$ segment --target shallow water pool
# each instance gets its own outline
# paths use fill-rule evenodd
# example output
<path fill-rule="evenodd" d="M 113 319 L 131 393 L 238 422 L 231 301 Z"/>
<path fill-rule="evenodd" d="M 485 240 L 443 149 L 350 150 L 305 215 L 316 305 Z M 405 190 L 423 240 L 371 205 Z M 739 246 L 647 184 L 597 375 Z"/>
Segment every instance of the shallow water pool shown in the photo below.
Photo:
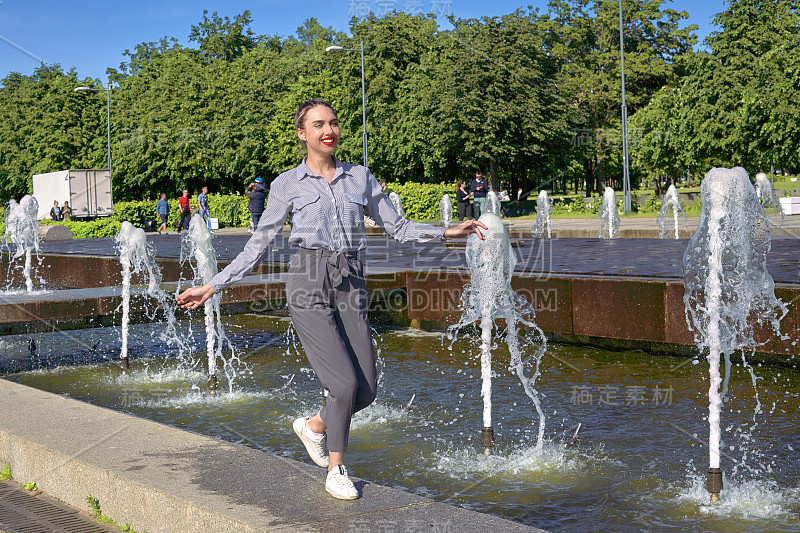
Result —
<path fill-rule="evenodd" d="M 734 366 L 728 398 L 722 414 L 725 485 L 721 504 L 709 504 L 704 482 L 707 463 L 707 366 L 706 361 L 560 345 L 549 346 L 537 385 L 547 417 L 546 441 L 541 451 L 535 448 L 539 418 L 515 375 L 507 370 L 508 354 L 502 344 L 494 351 L 493 412 L 497 442 L 492 456 L 485 456 L 480 445 L 481 412 L 479 350 L 471 339 L 461 339 L 450 348 L 440 335 L 408 330 L 382 329 L 376 335 L 382 370 L 378 402 L 354 417 L 347 460 L 351 473 L 375 482 L 552 531 L 800 531 L 800 420 L 800 371 L 783 367 L 756 367 L 760 413 L 754 416 L 757 403 L 747 369 Z M 120 349 L 117 327 L 36 335 L 33 352 L 26 336 L 0 338 L 0 368 L 19 371 L 3 375 L 6 379 L 310 463 L 291 429 L 292 419 L 317 411 L 323 395 L 306 360 L 288 335 L 288 320 L 252 315 L 227 317 L 226 330 L 243 362 L 233 390 L 211 398 L 206 392 L 201 352 L 195 352 L 197 366 L 179 366 L 157 335 L 158 325 L 133 325 L 130 337 L 133 371 L 125 376 L 112 360 Z M 580 446 L 565 450 L 564 442 L 581 422 Z M 202 338 L 195 338 L 192 345 L 202 350 Z"/>

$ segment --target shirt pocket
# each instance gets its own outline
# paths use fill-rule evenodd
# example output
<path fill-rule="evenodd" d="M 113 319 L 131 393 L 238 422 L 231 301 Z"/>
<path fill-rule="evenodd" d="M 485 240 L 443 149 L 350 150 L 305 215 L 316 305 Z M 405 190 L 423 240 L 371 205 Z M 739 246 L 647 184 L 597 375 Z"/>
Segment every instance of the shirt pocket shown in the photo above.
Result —
<path fill-rule="evenodd" d="M 367 197 L 363 194 L 343 193 L 344 203 L 344 207 L 343 218 L 351 225 L 357 227 L 361 224 L 363 224 L 364 214 L 364 209 L 367 204 Z"/>
<path fill-rule="evenodd" d="M 318 193 L 313 193 L 298 197 L 293 201 L 295 214 L 293 216 L 297 221 L 302 223 L 323 217 L 324 213 L 321 204 L 319 200 L 320 196 Z"/>

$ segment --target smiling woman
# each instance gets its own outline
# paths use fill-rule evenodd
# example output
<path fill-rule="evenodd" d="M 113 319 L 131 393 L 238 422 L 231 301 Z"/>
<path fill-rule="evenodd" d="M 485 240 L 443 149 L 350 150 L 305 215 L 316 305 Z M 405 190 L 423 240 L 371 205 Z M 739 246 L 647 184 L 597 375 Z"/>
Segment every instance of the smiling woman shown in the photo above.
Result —
<path fill-rule="evenodd" d="M 366 288 L 360 254 L 367 244 L 363 218 L 367 214 L 392 237 L 400 241 L 420 241 L 464 237 L 474 233 L 483 238 L 479 228 L 486 228 L 481 222 L 469 221 L 448 229 L 410 221 L 398 214 L 367 167 L 340 162 L 333 154 L 340 140 L 339 121 L 331 105 L 325 101 L 313 99 L 302 103 L 295 114 L 294 124 L 299 141 L 308 151 L 307 157 L 296 167 L 278 176 L 272 183 L 265 211 L 248 243 L 234 261 L 206 285 L 188 289 L 176 298 L 183 308 L 196 309 L 212 296 L 247 275 L 260 260 L 291 213 L 292 228 L 288 243 L 298 249 L 291 259 L 286 284 L 286 293 L 293 324 L 307 357 L 327 395 L 325 404 L 316 416 L 294 420 L 293 428 L 315 463 L 329 469 L 325 490 L 338 499 L 357 499 L 359 494 L 349 478 L 344 463 L 352 415 L 370 404 L 375 398 L 377 386 L 374 349 L 367 314 Z"/>

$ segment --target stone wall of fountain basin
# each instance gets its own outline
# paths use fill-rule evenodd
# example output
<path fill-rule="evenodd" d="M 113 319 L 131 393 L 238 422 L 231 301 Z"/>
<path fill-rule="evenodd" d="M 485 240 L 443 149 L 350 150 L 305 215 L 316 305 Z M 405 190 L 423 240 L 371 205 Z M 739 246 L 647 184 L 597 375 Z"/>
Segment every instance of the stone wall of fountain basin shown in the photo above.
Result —
<path fill-rule="evenodd" d="M 597 346 L 613 349 L 643 349 L 649 352 L 685 355 L 696 353 L 694 335 L 687 324 L 683 299 L 684 289 L 682 281 L 652 278 L 543 276 L 523 276 L 514 276 L 512 284 L 513 289 L 537 308 L 536 322 L 553 341 Z M 459 304 L 464 284 L 469 282 L 469 274 L 462 272 L 408 272 L 406 278 L 407 315 L 413 324 L 428 329 L 442 329 L 458 321 L 460 315 Z M 781 332 L 789 338 L 782 340 L 765 327 L 756 327 L 756 341 L 764 344 L 758 347 L 754 361 L 778 364 L 797 364 L 795 356 L 800 350 L 795 341 L 800 338 L 800 286 L 778 284 L 775 291 L 776 296 L 789 306 L 789 312 L 781 323 Z"/>
<path fill-rule="evenodd" d="M 39 254 L 40 263 L 34 258 L 34 278 L 44 276 L 46 280 L 46 289 L 78 289 L 94 287 L 107 287 L 120 286 L 122 282 L 121 265 L 118 257 L 69 254 Z M 173 282 L 182 279 L 193 279 L 193 274 L 190 265 L 181 266 L 179 260 L 171 258 L 157 258 L 156 263 L 160 266 L 163 282 Z M 24 287 L 24 279 L 20 268 L 12 268 L 9 272 L 9 254 L 0 254 L 0 272 L 4 273 L 7 281 L 13 286 Z M 253 271 L 257 274 L 285 271 L 289 266 L 279 263 L 269 264 L 264 262 Z M 229 263 L 221 260 L 218 265 L 221 270 Z M 15 265 L 20 264 L 18 259 Z"/>
<path fill-rule="evenodd" d="M 511 286 L 537 308 L 536 321 L 551 340 L 617 349 L 644 349 L 652 353 L 695 354 L 693 335 L 685 320 L 682 280 L 676 279 L 600 276 L 532 275 L 515 275 Z M 52 284 L 69 289 L 38 296 L 18 295 L 0 299 L 0 334 L 10 334 L 119 324 L 119 261 L 113 257 L 46 255 L 42 260 Z M 371 319 L 375 323 L 439 330 L 457 322 L 461 314 L 460 303 L 464 285 L 470 281 L 466 271 L 453 271 L 395 272 L 368 276 Z M 263 264 L 250 276 L 226 290 L 222 296 L 223 312 L 228 313 L 258 312 L 285 314 L 283 266 Z M 781 340 L 763 330 L 756 336 L 761 345 L 756 360 L 773 363 L 785 363 L 800 350 L 792 342 L 800 337 L 800 285 L 777 284 L 776 295 L 789 305 L 789 313 L 783 320 L 780 327 L 789 340 Z M 165 282 L 190 277 L 190 272 L 182 271 L 176 259 L 159 260 Z M 145 313 L 146 298 L 132 301 L 132 321 L 150 320 Z M 174 290 L 174 285 L 165 283 L 165 289 Z"/>

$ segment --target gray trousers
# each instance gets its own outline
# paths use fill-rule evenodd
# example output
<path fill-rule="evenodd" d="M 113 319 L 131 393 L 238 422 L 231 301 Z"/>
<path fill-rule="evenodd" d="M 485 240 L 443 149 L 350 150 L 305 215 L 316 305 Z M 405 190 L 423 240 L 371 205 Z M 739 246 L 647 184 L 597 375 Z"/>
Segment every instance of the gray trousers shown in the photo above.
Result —
<path fill-rule="evenodd" d="M 300 249 L 291 259 L 286 284 L 286 294 L 293 325 L 309 361 L 321 384 L 329 392 L 326 401 L 319 414 L 327 427 L 327 443 L 329 451 L 346 452 L 352 415 L 373 402 L 377 393 L 375 356 L 367 313 L 366 288 L 361 261 L 354 255 L 320 249 Z"/>

